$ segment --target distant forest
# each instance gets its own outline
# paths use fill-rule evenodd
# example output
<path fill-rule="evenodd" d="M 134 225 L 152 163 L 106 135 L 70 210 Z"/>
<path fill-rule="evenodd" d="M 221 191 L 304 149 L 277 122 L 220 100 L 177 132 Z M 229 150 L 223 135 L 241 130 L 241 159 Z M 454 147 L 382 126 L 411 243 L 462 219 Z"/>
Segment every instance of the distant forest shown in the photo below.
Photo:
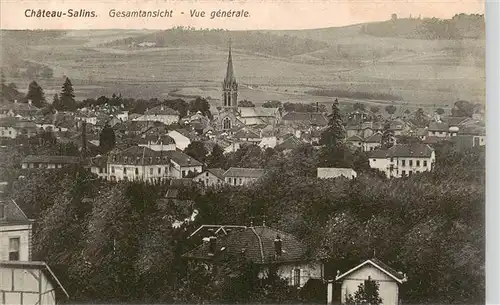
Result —
<path fill-rule="evenodd" d="M 361 28 L 362 33 L 374 36 L 385 37 L 400 37 L 412 39 L 480 39 L 485 37 L 485 24 L 484 15 L 474 14 L 460 14 L 456 15 L 451 19 L 444 20 L 435 18 L 399 18 L 394 14 L 391 20 L 383 22 L 364 24 Z"/>
<path fill-rule="evenodd" d="M 312 52 L 329 47 L 327 43 L 315 41 L 311 39 L 304 39 L 286 35 L 282 36 L 255 31 L 229 31 L 218 29 L 199 29 L 180 27 L 166 30 L 138 37 L 132 37 L 114 41 L 105 45 L 109 47 L 124 46 L 133 47 L 144 42 L 149 43 L 154 43 L 156 47 L 201 46 L 199 45 L 212 46 L 227 46 L 230 38 L 234 48 L 251 52 L 280 57 L 290 57 L 296 55 Z"/>

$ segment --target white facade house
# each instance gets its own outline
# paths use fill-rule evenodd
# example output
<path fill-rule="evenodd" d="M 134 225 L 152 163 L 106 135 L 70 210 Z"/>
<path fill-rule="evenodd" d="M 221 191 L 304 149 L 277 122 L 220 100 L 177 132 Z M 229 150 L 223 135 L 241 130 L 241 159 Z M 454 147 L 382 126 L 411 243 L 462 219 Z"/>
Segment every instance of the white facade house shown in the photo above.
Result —
<path fill-rule="evenodd" d="M 220 168 L 209 168 L 204 171 L 193 178 L 193 181 L 201 183 L 204 186 L 208 187 L 221 185 L 225 183 L 224 180 L 224 170 Z"/>
<path fill-rule="evenodd" d="M 73 156 L 62 156 L 40 155 L 30 155 L 26 157 L 21 161 L 21 169 L 56 169 L 78 164 L 81 161 L 79 157 Z"/>
<path fill-rule="evenodd" d="M 164 123 L 166 125 L 170 125 L 179 122 L 180 116 L 179 112 L 163 105 L 161 105 L 150 109 L 146 110 L 145 114 L 135 119 L 137 121 L 147 121 L 154 122 L 156 121 Z"/>
<path fill-rule="evenodd" d="M 436 158 L 434 149 L 426 144 L 414 143 L 416 144 L 397 144 L 386 150 L 376 150 L 371 153 L 369 159 L 369 163 L 370 167 L 382 171 L 389 178 L 393 177 L 396 178 L 407 176 L 411 176 L 412 174 L 427 171 L 431 171 L 434 167 Z"/>
<path fill-rule="evenodd" d="M 31 261 L 31 249 L 32 227 L 33 220 L 29 219 L 16 203 L 11 199 L 6 199 L 2 197 L 0 200 L 0 305 L 37 305 L 41 304 L 48 305 L 56 305 L 59 292 L 64 296 L 69 297 L 66 291 L 50 268 L 46 263 L 38 261 Z"/>
<path fill-rule="evenodd" d="M 408 280 L 402 272 L 397 272 L 376 258 L 368 260 L 342 274 L 338 273 L 335 279 L 336 281 L 341 283 L 341 303 L 344 304 L 348 296 L 354 296 L 360 284 L 365 284 L 366 281 L 371 280 L 379 284 L 379 295 L 382 300 L 382 305 L 399 305 L 399 286 Z M 333 282 L 328 282 L 328 291 L 327 304 L 333 304 L 332 293 Z"/>
<path fill-rule="evenodd" d="M 184 150 L 191 142 L 190 138 L 187 137 L 178 131 L 174 130 L 172 130 L 168 132 L 168 136 L 169 136 L 174 139 L 176 147 L 180 150 Z"/>

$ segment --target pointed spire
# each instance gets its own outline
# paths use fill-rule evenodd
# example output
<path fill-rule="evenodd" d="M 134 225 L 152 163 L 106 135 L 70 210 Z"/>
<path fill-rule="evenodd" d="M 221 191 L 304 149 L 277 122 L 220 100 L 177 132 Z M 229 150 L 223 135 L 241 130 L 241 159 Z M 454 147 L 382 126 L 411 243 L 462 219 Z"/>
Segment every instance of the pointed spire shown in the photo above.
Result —
<path fill-rule="evenodd" d="M 234 74 L 232 59 L 231 40 L 230 38 L 229 43 L 229 50 L 227 67 L 226 76 L 224 80 L 224 83 L 229 84 L 235 83 L 236 81 Z"/>

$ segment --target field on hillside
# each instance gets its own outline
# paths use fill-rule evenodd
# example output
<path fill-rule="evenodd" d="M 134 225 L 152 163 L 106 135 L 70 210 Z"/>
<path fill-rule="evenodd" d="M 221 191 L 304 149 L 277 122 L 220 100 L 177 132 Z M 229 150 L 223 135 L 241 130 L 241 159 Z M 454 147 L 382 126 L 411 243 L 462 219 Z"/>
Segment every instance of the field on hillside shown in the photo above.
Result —
<path fill-rule="evenodd" d="M 311 102 L 330 103 L 335 97 L 315 96 L 308 93 L 313 89 L 322 89 L 389 94 L 402 97 L 402 101 L 393 101 L 401 106 L 422 105 L 447 107 L 459 99 L 484 102 L 484 40 L 422 40 L 368 36 L 359 32 L 359 26 L 342 28 L 313 30 L 267 32 L 263 37 L 282 36 L 286 35 L 285 44 L 294 45 L 294 37 L 316 41 L 312 50 L 302 46 L 303 53 L 279 51 L 271 39 L 253 42 L 262 44 L 255 48 L 258 52 L 234 45 L 233 50 L 234 69 L 241 88 L 239 98 L 251 100 L 258 104 L 268 100 L 279 100 L 283 102 Z M 44 39 L 32 39 L 48 33 L 21 33 L 2 30 L 1 61 L 2 68 L 25 61 L 46 65 L 54 70 L 53 80 L 37 79 L 49 97 L 59 90 L 65 76 L 70 77 L 75 87 L 75 93 L 78 99 L 120 93 L 124 96 L 147 99 L 155 97 L 166 98 L 174 91 L 176 96 L 187 96 L 200 95 L 211 98 L 214 105 L 220 103 L 220 85 L 225 74 L 227 55 L 227 45 L 193 44 L 192 39 L 187 46 L 181 41 L 169 41 L 167 35 L 168 46 L 145 48 L 134 47 L 117 41 L 147 41 L 156 36 L 149 31 L 74 31 L 51 33 Z M 26 88 L 30 80 L 25 77 L 14 77 L 6 73 L 7 82 L 15 82 L 20 89 Z M 366 102 L 384 105 L 391 102 L 372 100 Z M 360 101 L 346 97 L 340 101 L 350 103 Z M 237 32 L 236 36 L 242 41 L 245 32 Z M 220 35 L 231 35 L 224 31 Z"/>

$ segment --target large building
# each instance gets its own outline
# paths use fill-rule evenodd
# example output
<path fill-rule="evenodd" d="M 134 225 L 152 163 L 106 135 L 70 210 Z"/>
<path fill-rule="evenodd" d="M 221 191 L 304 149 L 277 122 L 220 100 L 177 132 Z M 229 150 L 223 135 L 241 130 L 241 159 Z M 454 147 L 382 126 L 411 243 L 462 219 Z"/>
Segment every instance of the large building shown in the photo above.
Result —
<path fill-rule="evenodd" d="M 417 143 L 413 144 L 397 144 L 386 150 L 376 150 L 371 153 L 369 159 L 370 167 L 382 171 L 388 178 L 410 176 L 413 174 L 432 170 L 434 166 L 436 158 L 434 149 L 426 144 Z"/>

